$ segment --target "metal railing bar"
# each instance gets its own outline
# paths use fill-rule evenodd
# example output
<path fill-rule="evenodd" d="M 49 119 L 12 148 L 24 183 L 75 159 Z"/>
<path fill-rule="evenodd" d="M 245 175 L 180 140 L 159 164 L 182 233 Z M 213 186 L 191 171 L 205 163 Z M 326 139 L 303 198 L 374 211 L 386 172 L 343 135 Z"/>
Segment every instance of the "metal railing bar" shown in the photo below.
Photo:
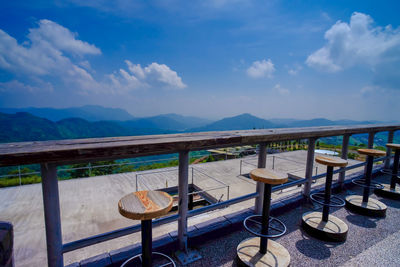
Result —
<path fill-rule="evenodd" d="M 220 181 L 217 179 L 205 173 L 204 172 L 192 167 L 192 169 L 204 175 L 217 182 L 225 186 L 229 186 L 228 185 L 221 181 Z"/>

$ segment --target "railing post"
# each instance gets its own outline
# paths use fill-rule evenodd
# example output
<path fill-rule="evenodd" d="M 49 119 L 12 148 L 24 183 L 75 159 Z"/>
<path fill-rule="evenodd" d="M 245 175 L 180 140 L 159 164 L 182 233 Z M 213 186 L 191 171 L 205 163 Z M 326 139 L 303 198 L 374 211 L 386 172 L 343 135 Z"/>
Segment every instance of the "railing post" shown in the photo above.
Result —
<path fill-rule="evenodd" d="M 178 208 L 179 217 L 178 222 L 178 235 L 179 249 L 187 254 L 187 221 L 188 215 L 187 217 L 188 209 L 188 181 L 189 155 L 189 151 L 180 151 L 179 154 L 179 174 L 178 181 L 179 179 L 178 190 L 179 199 Z"/>
<path fill-rule="evenodd" d="M 371 149 L 373 148 L 375 134 L 377 133 L 373 132 L 370 132 L 368 136 L 368 148 Z"/>
<path fill-rule="evenodd" d="M 341 157 L 342 159 L 347 160 L 348 158 L 348 149 L 350 134 L 344 134 L 343 137 L 341 155 L 342 153 Z M 339 181 L 338 179 L 339 186 L 342 190 L 343 189 L 345 177 L 345 167 L 341 167 L 342 172 L 339 173 Z"/>
<path fill-rule="evenodd" d="M 391 155 L 391 148 L 387 147 L 386 150 L 386 157 L 387 157 L 384 164 L 384 169 L 390 169 Z M 388 134 L 388 138 L 387 143 L 393 143 L 394 135 L 394 131 L 389 131 Z"/>
<path fill-rule="evenodd" d="M 47 253 L 48 267 L 59 267 L 63 266 L 62 239 L 61 223 L 60 212 L 59 195 L 57 174 L 57 170 L 56 165 L 50 164 L 41 164 L 42 187 L 43 199 L 45 225 L 46 235 Z"/>
<path fill-rule="evenodd" d="M 259 182 L 257 182 L 256 187 L 256 191 L 258 195 L 255 200 L 255 213 L 257 214 L 261 214 L 262 210 L 263 201 L 264 185 L 263 183 Z M 266 166 L 267 151 L 266 146 L 267 148 L 267 143 L 260 143 L 259 147 L 258 168 L 265 168 Z"/>
<path fill-rule="evenodd" d="M 309 198 L 310 192 L 311 191 L 313 167 L 314 162 L 315 146 L 316 138 L 309 138 L 308 141 L 308 147 L 307 158 L 305 176 L 306 180 L 307 180 L 304 187 L 303 195 L 307 198 Z"/>

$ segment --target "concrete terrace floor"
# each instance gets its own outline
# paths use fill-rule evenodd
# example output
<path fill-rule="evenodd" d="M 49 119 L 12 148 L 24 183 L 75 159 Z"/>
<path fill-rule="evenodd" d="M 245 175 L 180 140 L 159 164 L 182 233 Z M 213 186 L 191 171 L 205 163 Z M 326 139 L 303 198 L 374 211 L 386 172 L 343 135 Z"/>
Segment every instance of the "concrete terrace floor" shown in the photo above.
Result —
<path fill-rule="evenodd" d="M 64 243 L 140 223 L 124 218 L 118 213 L 117 204 L 121 197 L 136 190 L 136 175 L 138 175 L 138 190 L 153 189 L 160 189 L 177 185 L 178 177 L 177 168 L 167 168 L 152 171 L 118 174 L 62 181 L 59 182 L 62 229 Z M 46 251 L 41 184 L 35 184 L 9 188 L 0 189 L 0 220 L 13 222 L 14 228 L 14 254 L 16 266 L 46 266 Z M 191 165 L 189 172 L 189 184 L 192 178 L 192 167 L 194 184 L 204 189 L 212 189 L 216 187 L 223 187 L 208 192 L 217 199 L 227 200 L 227 188 L 215 179 L 219 180 L 230 187 L 230 198 L 236 197 L 255 192 L 255 182 L 240 174 L 240 164 L 242 160 L 242 174 L 246 174 L 257 165 L 257 157 L 251 156 L 245 158 Z M 64 264 L 67 265 L 109 251 L 140 242 L 140 232 L 64 254 Z M 273 163 L 276 171 L 287 172 L 304 178 L 307 151 L 295 151 L 271 155 L 267 156 L 267 167 L 271 168 Z M 195 226 L 200 223 L 241 210 L 254 206 L 254 200 L 248 200 L 228 207 L 189 218 L 188 222 L 189 226 Z M 177 230 L 177 221 L 153 228 L 153 238 L 158 237 Z M 301 193 L 302 187 L 295 186 L 272 194 L 273 201 L 289 196 L 295 196 Z M 315 164 L 314 174 L 324 172 L 326 167 Z M 323 178 L 312 185 L 317 186 L 325 183 Z M 347 172 L 349 174 L 363 170 L 359 168 Z M 359 162 L 350 160 L 351 165 Z M 334 180 L 338 179 L 336 174 Z"/>
<path fill-rule="evenodd" d="M 372 194 L 370 195 L 388 205 L 387 213 L 385 218 L 373 218 L 352 213 L 343 208 L 338 208 L 331 210 L 332 214 L 343 220 L 349 226 L 347 241 L 340 243 L 320 241 L 310 236 L 301 229 L 301 217 L 304 212 L 315 210 L 320 210 L 320 208 L 309 204 L 304 205 L 277 216 L 281 220 L 286 224 L 288 230 L 285 235 L 275 240 L 287 249 L 291 257 L 291 266 L 341 266 L 346 267 L 363 266 L 400 267 L 400 201 L 383 199 Z M 190 267 L 205 266 L 237 266 L 236 257 L 236 247 L 243 240 L 253 236 L 243 229 L 236 231 L 206 242 L 196 247 L 200 254 L 208 256 L 190 265 Z M 336 195 L 343 198 L 348 194 L 360 194 L 361 190 L 353 186 L 348 191 Z M 387 175 L 381 175 L 376 180 L 388 183 L 391 178 Z"/>

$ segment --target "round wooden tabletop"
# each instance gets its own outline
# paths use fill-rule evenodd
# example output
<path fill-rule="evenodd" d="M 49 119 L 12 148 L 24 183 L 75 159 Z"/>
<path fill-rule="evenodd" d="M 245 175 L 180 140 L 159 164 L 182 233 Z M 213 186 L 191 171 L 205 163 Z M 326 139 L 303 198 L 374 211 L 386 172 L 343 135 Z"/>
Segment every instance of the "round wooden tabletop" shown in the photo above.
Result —
<path fill-rule="evenodd" d="M 384 151 L 373 149 L 359 149 L 357 150 L 359 154 L 361 154 L 369 156 L 385 156 L 386 154 L 386 152 Z"/>
<path fill-rule="evenodd" d="M 386 146 L 392 149 L 396 150 L 400 149 L 400 144 L 391 143 L 387 143 Z"/>
<path fill-rule="evenodd" d="M 318 155 L 315 159 L 315 161 L 321 164 L 334 167 L 344 167 L 348 165 L 348 161 L 337 157 L 319 156 Z"/>
<path fill-rule="evenodd" d="M 168 194 L 164 192 L 160 191 L 139 191 L 128 194 L 119 200 L 118 205 L 119 211 L 121 215 L 130 219 L 137 220 L 150 220 L 162 216 L 166 214 L 171 210 L 173 202 L 173 198 Z"/>
<path fill-rule="evenodd" d="M 250 177 L 255 181 L 261 182 L 267 184 L 275 185 L 276 184 L 282 184 L 286 182 L 287 182 L 288 178 L 287 174 L 278 173 L 268 169 L 264 168 L 257 168 L 259 169 L 255 169 L 250 172 Z"/>

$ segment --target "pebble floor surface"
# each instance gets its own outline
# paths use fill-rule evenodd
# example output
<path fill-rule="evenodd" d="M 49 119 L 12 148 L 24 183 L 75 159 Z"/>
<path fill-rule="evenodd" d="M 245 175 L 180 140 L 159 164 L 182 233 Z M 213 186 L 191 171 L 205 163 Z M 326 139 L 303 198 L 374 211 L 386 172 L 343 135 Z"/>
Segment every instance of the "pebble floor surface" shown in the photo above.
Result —
<path fill-rule="evenodd" d="M 383 199 L 373 194 L 370 196 L 382 201 L 388 206 L 386 218 L 372 218 L 351 213 L 344 208 L 331 209 L 331 213 L 346 222 L 349 228 L 348 236 L 346 242 L 342 243 L 324 242 L 311 237 L 300 229 L 301 215 L 305 212 L 319 209 L 319 206 L 305 205 L 282 214 L 278 217 L 286 224 L 288 231 L 284 236 L 275 240 L 284 246 L 289 252 L 291 256 L 291 266 L 383 266 L 387 267 L 396 266 L 400 266 L 400 201 Z M 235 259 L 237 246 L 243 239 L 253 236 L 244 230 L 240 230 L 201 244 L 196 248 L 204 258 L 188 266 L 237 266 Z M 337 195 L 343 198 L 347 194 L 357 194 L 362 191 L 354 187 L 345 192 Z M 389 181 L 389 176 L 381 176 L 378 180 Z"/>

